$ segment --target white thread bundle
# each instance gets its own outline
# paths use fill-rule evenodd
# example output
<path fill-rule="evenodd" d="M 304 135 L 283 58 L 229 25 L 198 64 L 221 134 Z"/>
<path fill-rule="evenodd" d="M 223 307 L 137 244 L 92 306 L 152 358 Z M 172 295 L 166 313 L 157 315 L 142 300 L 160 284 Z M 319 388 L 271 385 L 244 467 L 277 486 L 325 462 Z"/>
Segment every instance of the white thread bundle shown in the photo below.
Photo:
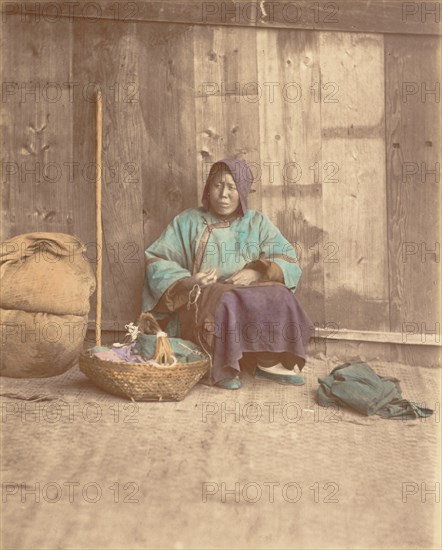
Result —
<path fill-rule="evenodd" d="M 166 332 L 160 331 L 156 333 L 156 347 L 155 354 L 153 358 L 149 363 L 155 366 L 161 367 L 174 365 L 177 361 L 172 349 L 172 348 Z"/>

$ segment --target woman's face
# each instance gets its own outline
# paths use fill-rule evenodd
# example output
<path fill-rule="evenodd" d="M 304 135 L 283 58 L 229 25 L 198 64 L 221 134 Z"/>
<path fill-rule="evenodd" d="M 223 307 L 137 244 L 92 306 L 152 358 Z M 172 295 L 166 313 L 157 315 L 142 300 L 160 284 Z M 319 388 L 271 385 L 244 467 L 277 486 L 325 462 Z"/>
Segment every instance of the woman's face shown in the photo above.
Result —
<path fill-rule="evenodd" d="M 209 200 L 210 210 L 217 215 L 222 217 L 226 217 L 234 213 L 238 208 L 240 202 L 238 193 L 235 182 L 229 171 L 218 171 L 213 178 L 209 190 Z"/>

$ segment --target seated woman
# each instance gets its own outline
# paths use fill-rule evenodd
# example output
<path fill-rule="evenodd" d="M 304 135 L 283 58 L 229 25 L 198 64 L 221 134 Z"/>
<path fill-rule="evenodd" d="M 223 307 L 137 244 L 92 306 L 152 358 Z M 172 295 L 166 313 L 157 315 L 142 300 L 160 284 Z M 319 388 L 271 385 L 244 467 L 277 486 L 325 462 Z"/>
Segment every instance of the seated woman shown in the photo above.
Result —
<path fill-rule="evenodd" d="M 247 209 L 247 197 L 252 185 L 252 173 L 244 160 L 228 158 L 217 162 L 211 168 L 202 196 L 202 207 L 187 210 L 176 216 L 158 239 L 146 249 L 146 269 L 143 296 L 143 311 L 153 312 L 170 336 L 178 336 L 199 343 L 211 356 L 212 367 L 204 383 L 230 389 L 238 389 L 241 384 L 239 377 L 241 359 L 245 353 L 255 361 L 257 375 L 282 383 L 299 385 L 304 383 L 304 378 L 292 372 L 296 364 L 301 371 L 305 363 L 307 345 L 314 332 L 314 327 L 294 295 L 301 273 L 295 250 L 268 218 L 261 212 Z"/>

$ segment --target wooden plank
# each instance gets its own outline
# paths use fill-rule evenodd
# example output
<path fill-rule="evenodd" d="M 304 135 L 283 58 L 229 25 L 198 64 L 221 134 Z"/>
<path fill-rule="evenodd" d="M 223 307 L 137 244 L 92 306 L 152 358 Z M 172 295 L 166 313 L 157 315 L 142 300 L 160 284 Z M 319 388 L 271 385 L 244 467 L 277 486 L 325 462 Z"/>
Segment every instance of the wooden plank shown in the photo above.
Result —
<path fill-rule="evenodd" d="M 198 191 L 200 196 L 211 165 L 214 161 L 231 156 L 242 158 L 252 164 L 253 175 L 259 175 L 260 160 L 259 155 L 259 129 L 256 60 L 256 41 L 254 29 L 220 28 L 207 28 L 195 29 L 195 87 L 197 156 L 196 161 L 198 172 Z M 259 179 L 254 185 L 258 192 L 250 195 L 249 208 L 260 208 Z"/>
<path fill-rule="evenodd" d="M 386 109 L 388 216 L 388 233 L 390 272 L 391 331 L 402 331 L 404 326 L 419 333 L 434 331 L 440 337 L 441 307 L 440 231 L 441 227 L 440 213 L 441 197 L 440 186 L 441 118 L 440 93 L 441 43 L 438 39 L 396 36 L 386 38 L 385 56 L 386 62 Z"/>
<path fill-rule="evenodd" d="M 12 2 L 2 3 L 3 20 L 16 17 L 53 22 L 63 18 L 71 20 L 82 19 L 95 23 L 102 21 L 117 21 L 125 23 L 137 21 L 175 23 L 247 26 L 255 26 L 258 15 L 262 12 L 257 7 L 256 0 L 228 0 L 208 2 L 197 0 L 139 0 L 119 2 L 111 2 L 107 0 L 99 0 L 92 2 L 85 0 L 79 0 L 75 2 L 65 2 L 61 0 L 48 1 L 40 0 L 26 6 L 26 2 Z"/>
<path fill-rule="evenodd" d="M 296 28 L 367 33 L 391 33 L 440 34 L 441 2 L 404 2 L 400 0 L 341 0 L 330 2 L 318 2 L 310 0 L 266 0 L 263 4 L 266 14 L 257 20 L 257 26 L 272 26 L 286 28 Z"/>
<path fill-rule="evenodd" d="M 374 342 L 410 345 L 433 346 L 442 347 L 440 336 L 429 338 L 430 335 L 426 335 L 414 332 L 393 332 L 367 331 L 341 330 L 331 327 L 325 329 L 319 328 L 315 331 L 317 336 L 329 340 L 348 340 L 370 342 Z"/>
<path fill-rule="evenodd" d="M 383 37 L 363 34 L 321 33 L 321 60 L 322 90 L 335 92 L 329 101 L 322 102 L 322 164 L 330 163 L 336 173 L 325 179 L 323 184 L 324 230 L 328 246 L 324 260 L 327 322 L 334 322 L 341 329 L 389 330 L 387 234 L 386 219 L 385 159 Z"/>
<path fill-rule="evenodd" d="M 429 2 L 404 2 L 400 0 L 336 0 L 332 2 L 318 2 L 314 0 L 216 0 L 209 1 L 193 0 L 138 0 L 121 2 L 78 0 L 74 2 L 66 2 L 62 0 L 31 2 L 26 7 L 25 2 L 5 2 L 0 5 L 4 20 L 15 16 L 39 18 L 48 21 L 64 18 L 71 20 L 81 18 L 91 21 L 109 20 L 127 23 L 131 21 L 141 21 L 179 23 L 203 25 L 216 25 L 313 30 L 322 30 L 373 33 L 388 33 L 440 35 L 441 1 L 437 0 Z"/>
<path fill-rule="evenodd" d="M 141 160 L 141 169 L 143 189 L 144 244 L 146 246 L 157 238 L 174 216 L 186 208 L 196 207 L 198 203 L 196 180 L 195 141 L 195 111 L 193 65 L 193 42 L 194 30 L 191 26 L 177 25 L 152 24 L 147 27 L 138 24 L 138 43 L 140 63 L 143 68 L 139 76 L 140 106 L 142 121 L 142 130 L 143 154 Z"/>
<path fill-rule="evenodd" d="M 33 22 L 14 17 L 2 22 L 2 100 L 1 107 L 2 129 L 2 182 L 1 241 L 17 234 L 36 231 L 47 231 L 73 233 L 72 183 L 69 179 L 69 170 L 65 163 L 72 162 L 72 118 L 73 108 L 65 82 L 71 80 L 72 23 L 64 19 L 56 25 L 43 21 Z"/>
<path fill-rule="evenodd" d="M 319 33 L 301 31 L 296 33 L 284 30 L 259 30 L 257 34 L 258 66 L 258 80 L 263 89 L 263 97 L 259 103 L 260 113 L 260 136 L 261 162 L 263 173 L 263 208 L 286 237 L 297 249 L 303 274 L 297 294 L 314 322 L 325 326 L 323 257 L 318 258 L 316 248 L 323 247 L 322 214 L 322 180 L 315 175 L 321 165 L 321 135 L 320 118 L 321 106 L 319 96 L 314 92 L 320 81 L 319 54 Z"/>
<path fill-rule="evenodd" d="M 103 269 L 103 321 L 111 321 L 121 318 L 137 319 L 140 309 L 140 301 L 144 267 L 143 249 L 141 156 L 142 147 L 140 126 L 141 116 L 138 88 L 139 76 L 139 56 L 135 23 L 124 25 L 114 22 L 102 22 L 98 24 L 77 19 L 74 23 L 75 48 L 73 62 L 74 81 L 77 88 L 74 123 L 76 148 L 74 157 L 81 170 L 77 172 L 75 203 L 75 226 L 81 237 L 91 245 L 88 249 L 88 259 L 96 258 L 94 227 L 95 223 L 94 204 L 95 186 L 93 180 L 95 157 L 95 123 L 96 91 L 100 86 L 103 97 L 103 206 L 102 212 L 104 248 Z"/>

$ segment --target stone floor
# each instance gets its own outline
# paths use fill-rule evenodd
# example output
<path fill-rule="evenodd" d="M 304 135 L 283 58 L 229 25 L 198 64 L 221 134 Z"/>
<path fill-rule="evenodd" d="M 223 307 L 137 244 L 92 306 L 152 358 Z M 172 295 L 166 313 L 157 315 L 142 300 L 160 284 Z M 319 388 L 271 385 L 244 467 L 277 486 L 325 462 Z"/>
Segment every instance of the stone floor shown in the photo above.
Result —
<path fill-rule="evenodd" d="M 181 403 L 133 403 L 105 394 L 93 386 L 76 367 L 56 378 L 33 380 L 2 379 L 2 549 L 33 549 L 274 548 L 399 549 L 440 547 L 440 370 L 377 362 L 369 363 L 378 374 L 399 377 L 405 397 L 434 409 L 436 414 L 425 420 L 403 421 L 361 416 L 348 410 L 321 409 L 316 403 L 317 379 L 339 363 L 331 358 L 313 358 L 305 368 L 306 386 L 283 386 L 245 374 L 241 390 L 235 392 L 197 385 Z"/>

